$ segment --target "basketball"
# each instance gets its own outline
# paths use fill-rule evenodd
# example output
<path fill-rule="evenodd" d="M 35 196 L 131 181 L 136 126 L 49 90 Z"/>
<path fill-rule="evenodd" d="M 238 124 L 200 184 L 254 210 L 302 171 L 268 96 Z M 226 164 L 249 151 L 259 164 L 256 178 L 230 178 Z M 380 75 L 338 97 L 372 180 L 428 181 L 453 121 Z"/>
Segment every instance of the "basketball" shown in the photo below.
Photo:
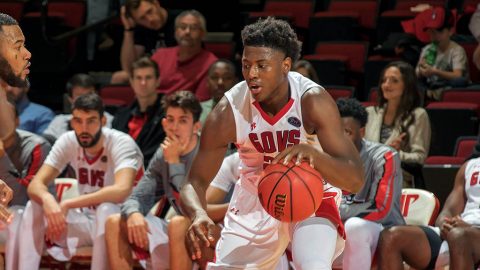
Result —
<path fill-rule="evenodd" d="M 311 216 L 318 208 L 322 202 L 323 194 L 323 179 L 319 172 L 311 167 L 306 161 L 297 166 L 291 161 L 287 166 L 280 164 L 272 164 L 266 167 L 258 183 L 258 193 L 259 199 L 264 209 L 273 217 L 283 222 L 294 222 L 303 220 Z"/>

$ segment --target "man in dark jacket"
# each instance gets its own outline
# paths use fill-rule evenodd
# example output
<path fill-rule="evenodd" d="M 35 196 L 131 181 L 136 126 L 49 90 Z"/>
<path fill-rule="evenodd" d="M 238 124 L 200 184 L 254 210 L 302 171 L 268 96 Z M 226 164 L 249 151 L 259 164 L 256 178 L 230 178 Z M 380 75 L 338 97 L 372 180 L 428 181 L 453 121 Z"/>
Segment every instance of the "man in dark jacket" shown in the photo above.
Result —
<path fill-rule="evenodd" d="M 158 65 L 147 57 L 143 57 L 133 63 L 131 73 L 130 84 L 136 94 L 136 99 L 132 105 L 117 112 L 112 123 L 113 128 L 129 134 L 134 139 L 144 155 L 144 164 L 148 164 L 153 155 L 165 137 L 165 133 L 161 124 L 161 120 L 164 116 L 164 112 L 161 106 L 161 97 L 156 90 L 159 84 L 160 79 Z"/>

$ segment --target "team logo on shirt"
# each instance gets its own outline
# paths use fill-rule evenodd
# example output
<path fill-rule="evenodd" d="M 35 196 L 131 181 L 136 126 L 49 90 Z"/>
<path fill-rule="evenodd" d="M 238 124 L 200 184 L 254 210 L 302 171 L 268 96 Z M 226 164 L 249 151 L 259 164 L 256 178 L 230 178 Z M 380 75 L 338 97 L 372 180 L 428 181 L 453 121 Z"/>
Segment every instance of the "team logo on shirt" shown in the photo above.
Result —
<path fill-rule="evenodd" d="M 297 118 L 293 116 L 291 117 L 290 117 L 287 119 L 288 123 L 292 125 L 297 128 L 299 128 L 301 125 L 301 121 Z"/>
<path fill-rule="evenodd" d="M 88 185 L 95 187 L 95 186 L 102 187 L 104 186 L 104 180 L 105 172 L 102 170 L 96 170 L 92 169 L 90 170 L 87 168 L 79 168 L 78 171 L 78 178 L 79 184 Z"/>
<path fill-rule="evenodd" d="M 263 153 L 270 154 L 283 151 L 286 148 L 300 143 L 300 130 L 283 130 L 274 132 L 270 131 L 266 131 L 258 134 L 256 133 L 249 133 L 249 138 L 252 144 L 259 153 Z M 264 159 L 264 166 L 269 165 L 274 158 L 265 154 Z"/>

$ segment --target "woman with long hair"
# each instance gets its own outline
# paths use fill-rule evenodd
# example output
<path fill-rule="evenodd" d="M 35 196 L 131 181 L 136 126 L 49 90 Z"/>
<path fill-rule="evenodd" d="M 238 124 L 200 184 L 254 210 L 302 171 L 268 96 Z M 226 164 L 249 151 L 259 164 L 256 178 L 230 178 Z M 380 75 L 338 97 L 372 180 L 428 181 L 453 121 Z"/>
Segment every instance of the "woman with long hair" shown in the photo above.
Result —
<path fill-rule="evenodd" d="M 366 128 L 365 138 L 369 140 L 383 143 L 388 145 L 395 149 L 399 152 L 404 172 L 404 187 L 412 186 L 413 176 L 421 177 L 420 173 L 421 166 L 428 154 L 430 143 L 431 131 L 429 119 L 425 109 L 421 107 L 421 100 L 414 68 L 408 63 L 401 61 L 396 61 L 387 65 L 382 72 L 380 78 L 377 105 L 366 108 L 369 114 L 369 118 Z"/>

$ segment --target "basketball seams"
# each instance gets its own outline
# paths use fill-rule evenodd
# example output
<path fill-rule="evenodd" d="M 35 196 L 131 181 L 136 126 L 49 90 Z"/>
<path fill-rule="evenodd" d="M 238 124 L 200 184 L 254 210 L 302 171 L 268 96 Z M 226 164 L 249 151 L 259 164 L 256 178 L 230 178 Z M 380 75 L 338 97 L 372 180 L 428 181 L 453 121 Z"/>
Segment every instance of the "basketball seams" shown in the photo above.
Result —
<path fill-rule="evenodd" d="M 260 192 L 258 194 L 260 201 L 267 213 L 279 220 L 285 222 L 292 222 L 297 215 L 303 219 L 304 213 L 306 209 L 300 211 L 294 214 L 295 207 L 302 207 L 294 204 L 298 201 L 302 204 L 309 201 L 313 204 L 313 211 L 314 213 L 321 204 L 321 200 L 314 200 L 322 194 L 315 194 L 319 187 L 311 189 L 310 185 L 316 185 L 311 176 L 323 186 L 322 176 L 316 171 L 311 171 L 315 169 L 306 168 L 307 164 L 303 161 L 301 166 L 297 166 L 291 162 L 287 165 L 273 166 L 265 169 L 267 173 L 260 177 L 257 187 Z M 278 194 L 288 195 L 288 199 L 284 197 L 283 207 L 277 209 Z M 294 182 L 295 178 L 299 179 L 302 184 L 297 184 Z M 301 196 L 294 199 L 293 192 L 297 196 Z M 297 194 L 293 189 L 302 193 Z M 267 201 L 263 200 L 268 195 Z M 291 213 L 286 213 L 287 208 Z M 290 171 L 294 174 L 289 175 Z M 322 193 L 323 187 L 319 192 Z M 277 189 L 282 192 L 276 192 Z M 282 181 L 288 181 L 288 183 Z M 282 216 L 276 216 L 282 214 Z"/>
<path fill-rule="evenodd" d="M 275 192 L 276 189 L 278 185 L 286 174 L 290 171 L 290 167 L 289 169 L 282 173 L 282 174 L 277 181 L 273 187 L 269 195 L 267 203 L 268 207 L 270 207 L 270 203 L 272 196 Z M 262 181 L 264 179 L 265 177 L 262 177 Z M 273 171 L 272 174 L 274 173 Z M 280 172 L 275 172 L 278 173 Z"/>
<path fill-rule="evenodd" d="M 292 170 L 292 171 L 297 177 L 297 179 L 301 181 L 301 182 L 304 186 L 310 196 L 311 199 L 314 203 L 314 211 L 316 211 L 319 206 L 315 205 L 315 199 L 314 195 L 310 189 L 310 188 L 307 184 L 300 176 L 295 170 Z M 293 195 L 292 198 L 293 200 Z"/>
<path fill-rule="evenodd" d="M 267 205 L 269 209 L 272 196 L 275 192 L 276 189 L 278 185 L 282 180 L 284 176 L 287 176 L 288 180 L 289 178 L 287 174 L 291 171 L 294 166 L 290 166 L 292 167 L 286 167 L 289 168 L 285 171 L 283 173 L 278 171 L 274 171 L 264 176 L 263 176 L 258 185 L 260 185 L 262 181 L 267 177 L 265 176 L 269 176 L 275 173 L 282 173 L 282 175 L 279 178 L 276 182 L 271 191 L 268 197 Z M 291 183 L 290 185 L 290 190 L 291 188 Z"/>
<path fill-rule="evenodd" d="M 318 178 L 322 179 L 322 177 L 319 172 L 317 172 L 313 167 L 312 170 L 316 171 L 314 172 L 313 172 L 304 168 L 300 166 L 296 166 L 296 168 L 297 168 L 312 175 L 313 175 Z M 310 166 L 309 164 L 308 166 Z"/>

